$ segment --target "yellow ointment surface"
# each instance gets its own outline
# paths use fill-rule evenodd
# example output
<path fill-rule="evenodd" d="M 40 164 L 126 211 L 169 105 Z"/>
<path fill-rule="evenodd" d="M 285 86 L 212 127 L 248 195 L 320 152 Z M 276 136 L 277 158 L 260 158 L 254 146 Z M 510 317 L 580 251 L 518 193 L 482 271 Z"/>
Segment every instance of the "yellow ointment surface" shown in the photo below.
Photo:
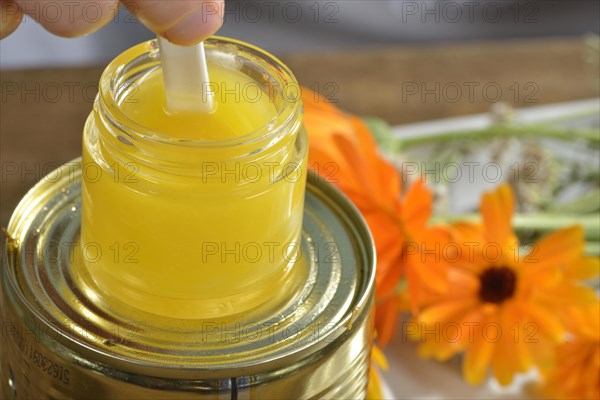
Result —
<path fill-rule="evenodd" d="M 107 145 L 100 138 L 103 126 L 96 110 L 91 116 L 97 127 L 85 126 L 92 131 L 84 141 L 83 157 L 84 169 L 81 245 L 83 260 L 93 280 L 103 292 L 139 309 L 161 315 L 184 318 L 214 318 L 246 312 L 268 302 L 277 290 L 293 290 L 304 276 L 296 266 L 303 209 L 306 153 L 298 160 L 294 152 L 296 135 L 292 134 L 270 148 L 251 156 L 239 157 L 252 152 L 251 132 L 267 125 L 276 116 L 276 108 L 266 94 L 257 99 L 238 94 L 221 95 L 217 91 L 213 113 L 169 113 L 165 111 L 165 95 L 160 68 L 143 76 L 117 106 L 129 121 L 159 135 L 162 140 L 212 141 L 244 137 L 244 146 L 193 147 L 149 141 L 143 145 L 125 135 Z M 253 84 L 250 78 L 237 71 L 210 64 L 210 80 L 220 88 L 242 87 Z"/>
<path fill-rule="evenodd" d="M 238 71 L 213 64 L 209 64 L 210 78 L 210 86 L 216 91 L 213 97 L 215 104 L 215 110 L 211 113 L 185 112 L 169 113 L 166 108 L 166 96 L 162 78 L 162 71 L 159 69 L 147 75 L 133 86 L 127 98 L 122 101 L 121 108 L 130 119 L 150 130 L 176 138 L 195 140 L 221 140 L 233 138 L 245 135 L 266 125 L 276 114 L 276 109 L 266 94 L 257 95 L 258 84 L 245 75 Z"/>

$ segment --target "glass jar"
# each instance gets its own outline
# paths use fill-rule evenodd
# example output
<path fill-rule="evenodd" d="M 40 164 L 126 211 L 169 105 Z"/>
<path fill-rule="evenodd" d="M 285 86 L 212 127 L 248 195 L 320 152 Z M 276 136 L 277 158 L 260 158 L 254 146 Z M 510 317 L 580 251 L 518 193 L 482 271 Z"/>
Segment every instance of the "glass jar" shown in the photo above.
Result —
<path fill-rule="evenodd" d="M 275 293 L 292 292 L 302 283 L 303 272 L 298 253 L 303 213 L 307 155 L 307 137 L 302 125 L 302 107 L 299 87 L 293 75 L 279 60 L 258 48 L 235 40 L 215 37 L 204 41 L 210 71 L 211 66 L 244 75 L 245 85 L 222 81 L 211 89 L 233 107 L 241 100 L 245 105 L 244 115 L 251 117 L 265 112 L 258 104 L 268 102 L 275 112 L 257 129 L 222 138 L 219 131 L 212 132 L 209 138 L 196 139 L 192 131 L 178 137 L 146 124 L 154 115 L 135 115 L 139 94 L 149 95 L 143 90 L 153 75 L 160 73 L 160 53 L 155 40 L 131 48 L 111 62 L 101 77 L 98 98 L 84 128 L 81 243 L 82 259 L 100 294 L 126 303 L 142 311 L 178 318 L 206 318 L 221 317 L 247 312 L 276 298 Z"/>

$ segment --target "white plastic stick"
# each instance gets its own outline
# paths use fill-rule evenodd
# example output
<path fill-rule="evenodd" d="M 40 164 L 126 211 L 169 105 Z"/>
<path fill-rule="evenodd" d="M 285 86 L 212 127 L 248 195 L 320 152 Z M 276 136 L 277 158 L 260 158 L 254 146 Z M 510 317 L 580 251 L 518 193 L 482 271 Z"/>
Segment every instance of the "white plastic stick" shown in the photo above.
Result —
<path fill-rule="evenodd" d="M 167 108 L 169 112 L 193 111 L 209 113 L 213 108 L 213 94 L 210 90 L 209 79 L 203 42 L 193 46 L 180 46 L 172 44 L 163 38 L 158 37 L 161 59 L 161 65 L 163 72 L 163 78 L 167 101 Z"/>

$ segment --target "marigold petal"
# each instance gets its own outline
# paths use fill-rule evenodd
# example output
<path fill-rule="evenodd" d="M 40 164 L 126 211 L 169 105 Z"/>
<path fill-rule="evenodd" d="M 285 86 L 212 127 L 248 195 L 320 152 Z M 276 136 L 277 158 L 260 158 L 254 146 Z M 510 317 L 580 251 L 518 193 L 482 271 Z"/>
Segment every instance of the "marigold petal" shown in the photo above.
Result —
<path fill-rule="evenodd" d="M 425 227 L 431 215 L 432 210 L 433 196 L 431 192 L 420 178 L 409 187 L 404 199 L 402 210 L 402 218 L 405 228 L 409 232 L 419 230 Z"/>
<path fill-rule="evenodd" d="M 561 386 L 563 391 L 567 392 L 577 391 L 577 389 L 580 384 L 583 377 L 582 370 L 581 366 L 577 365 L 569 370 L 565 370 L 562 379 Z"/>
<path fill-rule="evenodd" d="M 301 95 L 304 108 L 306 109 L 322 111 L 330 113 L 342 113 L 330 100 L 318 93 L 313 91 L 306 87 L 301 87 Z"/>
<path fill-rule="evenodd" d="M 542 264 L 529 264 L 521 262 L 518 269 L 520 272 L 520 279 L 522 283 L 522 287 L 527 290 L 535 290 L 551 288 L 561 283 L 564 279 L 563 273 L 557 268 L 550 267 Z"/>
<path fill-rule="evenodd" d="M 505 338 L 501 338 L 496 344 L 494 353 L 491 364 L 494 376 L 500 384 L 504 386 L 509 385 L 512 381 L 515 370 L 514 366 L 517 364 L 517 361 L 515 349 L 511 347 Z"/>
<path fill-rule="evenodd" d="M 555 342 L 558 343 L 564 340 L 565 336 L 565 331 L 558 317 L 554 314 L 554 310 L 548 310 L 530 303 L 527 309 L 531 321 L 527 321 L 535 324 L 535 328 L 539 330 L 541 334 L 549 338 Z M 542 340 L 538 338 L 537 340 Z"/>
<path fill-rule="evenodd" d="M 387 359 L 384 354 L 383 352 L 378 346 L 374 345 L 372 348 L 372 352 L 371 355 L 372 359 L 376 365 L 385 371 L 389 370 L 389 365 Z"/>
<path fill-rule="evenodd" d="M 349 137 L 336 134 L 333 138 L 335 145 L 352 166 L 358 179 L 363 186 L 363 190 L 373 198 L 375 203 L 380 205 L 389 212 L 393 212 L 395 202 L 399 199 L 401 187 L 400 186 L 401 180 L 398 172 L 393 166 L 380 156 L 377 145 L 366 124 L 360 119 L 356 117 L 349 117 L 352 125 L 353 136 Z"/>
<path fill-rule="evenodd" d="M 451 358 L 458 353 L 458 351 L 454 346 L 447 344 L 443 346 L 438 346 L 438 349 L 434 355 L 435 360 L 439 361 L 440 362 L 445 362 L 447 361 Z"/>
<path fill-rule="evenodd" d="M 367 387 L 367 397 L 365 397 L 369 400 L 378 400 L 384 398 L 382 390 L 381 379 L 377 370 L 372 364 L 369 371 L 369 381 Z"/>
<path fill-rule="evenodd" d="M 444 263 L 420 263 L 411 261 L 406 264 L 408 269 L 409 268 L 413 269 L 417 278 L 408 282 L 407 284 L 417 286 L 421 291 L 424 286 L 438 293 L 444 293 L 448 290 L 447 265 Z"/>
<path fill-rule="evenodd" d="M 428 326 L 422 323 L 418 327 L 420 328 L 417 333 L 412 335 L 413 340 L 423 342 L 419 347 L 420 357 L 429 358 L 433 357 L 440 361 L 445 361 L 454 355 L 463 351 L 473 344 L 476 338 L 481 338 L 481 328 L 483 319 L 483 315 L 480 307 L 475 307 L 466 312 L 455 321 L 447 322 L 442 326 L 441 324 L 437 327 Z M 437 332 L 439 335 L 432 335 L 431 332 Z"/>
<path fill-rule="evenodd" d="M 365 157 L 370 179 L 374 181 L 374 187 L 377 191 L 375 194 L 376 197 L 394 201 L 400 197 L 401 191 L 401 180 L 400 175 L 395 167 L 381 156 L 378 149 L 376 141 L 364 120 L 358 117 L 350 116 L 350 121 L 353 127 L 359 150 L 363 151 Z"/>
<path fill-rule="evenodd" d="M 404 270 L 402 263 L 402 238 L 395 238 L 391 233 L 387 236 L 377 228 L 372 230 L 373 235 L 375 242 L 377 253 L 376 286 L 376 293 L 379 298 L 391 296 L 395 291 Z M 370 228 L 372 227 L 372 220 L 366 220 Z"/>
<path fill-rule="evenodd" d="M 587 307 L 597 302 L 597 295 L 595 290 L 589 287 L 568 282 L 563 282 L 560 285 L 537 292 L 535 296 L 538 303 L 544 306 L 545 308 L 560 311 L 565 310 L 566 306 L 575 307 Z"/>
<path fill-rule="evenodd" d="M 429 227 L 421 226 L 420 228 L 415 225 L 410 230 L 406 229 L 406 225 L 404 223 L 404 230 L 406 231 L 407 243 L 413 243 L 421 253 L 422 262 L 429 262 L 433 261 L 438 262 L 444 262 L 448 263 L 448 260 L 453 261 L 452 254 L 445 254 L 449 249 L 448 245 L 451 240 L 451 232 L 445 227 L 440 225 Z"/>
<path fill-rule="evenodd" d="M 450 229 L 452 234 L 452 237 L 455 242 L 463 244 L 468 243 L 480 242 L 484 241 L 484 232 L 483 225 L 478 223 L 462 222 L 457 222 L 450 225 Z"/>
<path fill-rule="evenodd" d="M 403 257 L 406 261 L 406 269 L 412 269 L 414 273 L 408 283 L 411 284 L 420 291 L 429 290 L 439 293 L 445 293 L 448 289 L 448 264 L 441 250 L 443 246 L 448 240 L 448 233 L 444 228 L 438 227 L 422 229 L 417 236 L 414 231 L 410 233 L 412 237 L 404 242 Z"/>
<path fill-rule="evenodd" d="M 538 268 L 545 266 L 554 266 L 568 269 L 570 264 L 580 258 L 584 251 L 585 245 L 584 232 L 582 228 L 578 226 L 574 226 L 556 231 L 539 240 L 534 246 L 533 252 L 524 259 Z"/>
<path fill-rule="evenodd" d="M 471 272 L 478 275 L 483 269 L 489 267 L 489 261 L 483 251 L 483 249 L 486 245 L 486 239 L 484 236 L 484 230 L 482 224 L 462 223 L 455 223 L 449 226 L 450 238 L 445 249 L 445 256 L 448 262 L 454 266 Z"/>
<path fill-rule="evenodd" d="M 485 230 L 485 235 L 488 242 L 497 244 L 504 248 L 509 245 L 512 245 L 516 241 L 512 229 L 512 217 L 514 210 L 514 196 L 512 190 L 508 184 L 501 184 L 495 191 L 486 193 L 482 197 L 481 213 L 483 218 Z"/>
<path fill-rule="evenodd" d="M 335 148 L 339 150 L 343 160 L 345 161 L 342 165 L 348 166 L 352 170 L 353 174 L 356 178 L 356 182 L 362 186 L 359 188 L 369 195 L 375 195 L 372 190 L 375 183 L 371 174 L 369 174 L 370 170 L 367 157 L 373 153 L 377 154 L 375 148 L 359 148 L 356 138 L 336 134 L 332 138 Z M 387 198 L 385 201 L 389 201 Z"/>
<path fill-rule="evenodd" d="M 449 268 L 448 274 L 449 284 L 451 289 L 450 292 L 459 295 L 475 296 L 479 292 L 480 286 L 480 282 L 479 277 L 469 272 L 459 268 Z"/>
<path fill-rule="evenodd" d="M 508 302 L 502 308 L 500 312 L 500 319 L 499 323 L 501 328 L 500 336 L 497 340 L 492 361 L 492 369 L 495 377 L 501 385 L 507 385 L 511 383 L 514 375 L 517 371 L 524 372 L 531 368 L 532 362 L 528 349 L 524 342 L 528 339 L 523 337 L 524 329 L 521 320 L 522 313 L 516 302 Z"/>
<path fill-rule="evenodd" d="M 415 315 L 417 314 L 422 301 L 421 294 L 422 291 L 418 282 L 418 276 L 416 272 L 415 273 L 415 268 L 411 268 L 407 262 L 405 276 L 406 274 L 407 286 L 408 298 L 411 312 Z"/>
<path fill-rule="evenodd" d="M 467 350 L 463 360 L 463 374 L 466 380 L 469 384 L 476 385 L 481 383 L 487 375 L 488 369 L 493 352 L 494 344 L 490 341 L 484 340 L 481 336 L 477 336 L 475 340 Z"/>
<path fill-rule="evenodd" d="M 474 307 L 478 302 L 474 299 L 468 299 L 466 300 L 458 300 L 445 302 L 441 302 L 435 305 L 431 306 L 420 312 L 418 317 L 419 321 L 425 324 L 455 322 L 457 317 L 465 312 L 470 308 Z"/>
<path fill-rule="evenodd" d="M 447 360 L 458 352 L 453 343 L 445 339 L 444 334 L 445 327 L 442 327 L 439 323 L 429 324 L 415 322 L 411 325 L 407 325 L 407 330 L 409 326 L 416 331 L 410 336 L 412 340 L 422 343 L 418 347 L 418 355 L 423 359 L 433 358 L 439 361 L 445 361 Z"/>
<path fill-rule="evenodd" d="M 396 291 L 398 287 L 402 273 L 402 269 L 392 267 L 387 270 L 385 274 L 377 272 L 376 275 L 376 293 L 377 297 L 385 300 L 396 295 Z M 378 267 L 380 265 L 378 262 Z"/>
<path fill-rule="evenodd" d="M 595 299 L 586 306 L 573 306 L 568 308 L 565 313 L 565 323 L 569 328 L 570 332 L 579 340 L 586 339 L 593 342 L 598 342 L 600 345 L 600 300 L 594 292 Z"/>
<path fill-rule="evenodd" d="M 509 303 L 503 308 L 502 315 L 502 324 L 504 337 L 508 340 L 512 341 L 514 347 L 513 351 L 516 357 L 516 364 L 515 368 L 520 372 L 527 372 L 533 365 L 533 359 L 527 343 L 536 339 L 531 337 L 535 335 L 535 327 L 526 321 L 524 317 L 527 313 L 519 302 L 514 301 Z"/>
<path fill-rule="evenodd" d="M 333 138 L 337 133 L 332 133 L 320 138 L 309 133 L 310 139 L 309 159 L 308 164 L 311 169 L 318 173 L 320 177 L 341 188 L 347 196 L 348 194 L 341 186 L 352 189 L 358 194 L 363 194 L 363 190 L 353 170 L 353 167 L 350 162 L 335 146 Z"/>
<path fill-rule="evenodd" d="M 426 342 L 420 344 L 417 349 L 417 353 L 420 358 L 427 359 L 433 358 L 437 354 L 441 351 L 437 348 L 439 347 L 436 343 Z M 418 337 L 421 337 L 416 335 L 410 335 L 411 339 L 415 341 L 419 341 Z"/>
<path fill-rule="evenodd" d="M 396 302 L 392 299 L 378 305 L 375 319 L 378 336 L 378 342 L 381 347 L 385 347 L 391 340 L 394 336 L 398 311 L 396 306 Z"/>
<path fill-rule="evenodd" d="M 570 263 L 566 266 L 564 275 L 565 279 L 574 280 L 583 280 L 592 279 L 600 275 L 600 258 L 596 257 L 583 257 L 576 261 Z"/>
<path fill-rule="evenodd" d="M 420 297 L 420 304 L 423 306 L 427 306 L 447 301 L 464 300 L 477 298 L 480 283 L 477 276 L 460 268 L 450 267 L 447 272 L 448 278 L 448 290 L 444 292 L 435 291 L 426 286 L 421 288 Z"/>

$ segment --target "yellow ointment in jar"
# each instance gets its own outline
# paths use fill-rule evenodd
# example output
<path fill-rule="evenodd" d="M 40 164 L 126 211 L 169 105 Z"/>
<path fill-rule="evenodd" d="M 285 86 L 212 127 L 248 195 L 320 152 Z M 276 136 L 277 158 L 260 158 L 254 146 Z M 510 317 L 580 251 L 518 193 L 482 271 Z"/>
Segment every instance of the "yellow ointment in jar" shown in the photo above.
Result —
<path fill-rule="evenodd" d="M 218 318 L 248 312 L 273 300 L 285 291 L 293 292 L 305 278 L 299 250 L 306 178 L 307 140 L 302 124 L 302 109 L 299 87 L 293 75 L 278 59 L 255 47 L 235 40 L 215 37 L 205 41 L 211 90 L 215 93 L 213 113 L 167 113 L 159 50 L 155 41 L 143 43 L 124 52 L 109 64 L 100 80 L 99 97 L 85 125 L 83 151 L 82 216 L 80 244 L 83 263 L 101 296 L 112 298 L 149 313 L 178 318 Z"/>

